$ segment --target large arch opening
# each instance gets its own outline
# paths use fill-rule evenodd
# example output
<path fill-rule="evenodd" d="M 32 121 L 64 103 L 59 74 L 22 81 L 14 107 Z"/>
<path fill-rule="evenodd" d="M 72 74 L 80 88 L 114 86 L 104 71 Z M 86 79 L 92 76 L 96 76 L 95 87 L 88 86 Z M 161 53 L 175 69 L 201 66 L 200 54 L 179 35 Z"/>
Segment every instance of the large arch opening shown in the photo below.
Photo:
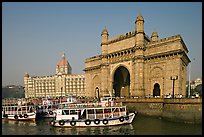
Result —
<path fill-rule="evenodd" d="M 129 97 L 130 95 L 130 74 L 129 72 L 125 67 L 121 66 L 117 68 L 114 75 L 113 84 L 113 96 L 118 97 Z"/>
<path fill-rule="evenodd" d="M 160 86 L 157 82 L 155 85 L 154 83 L 153 96 L 153 97 L 158 96 L 160 96 Z"/>

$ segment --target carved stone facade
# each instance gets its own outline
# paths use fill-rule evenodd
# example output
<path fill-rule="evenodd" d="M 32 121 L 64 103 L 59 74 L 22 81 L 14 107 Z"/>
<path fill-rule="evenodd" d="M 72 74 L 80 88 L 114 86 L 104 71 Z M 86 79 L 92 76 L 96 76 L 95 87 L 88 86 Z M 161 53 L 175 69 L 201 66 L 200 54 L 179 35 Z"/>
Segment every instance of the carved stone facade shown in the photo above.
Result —
<path fill-rule="evenodd" d="M 187 55 L 188 50 L 181 36 L 177 35 L 161 39 L 158 39 L 158 33 L 153 31 L 151 38 L 145 34 L 144 29 L 144 20 L 142 15 L 138 15 L 136 19 L 135 30 L 110 39 L 108 39 L 109 34 L 107 28 L 105 27 L 101 34 L 102 38 L 101 49 L 101 54 L 93 57 L 87 58 L 85 61 L 85 70 L 86 90 L 87 96 L 95 97 L 108 95 L 113 96 L 141 96 L 143 97 L 148 95 L 157 96 L 163 97 L 164 95 L 175 94 L 179 94 L 186 95 L 186 78 L 187 66 L 190 61 Z M 179 77 L 175 81 L 170 79 L 175 76 Z M 174 94 L 172 92 L 174 87 Z M 175 82 L 173 85 L 173 81 Z"/>

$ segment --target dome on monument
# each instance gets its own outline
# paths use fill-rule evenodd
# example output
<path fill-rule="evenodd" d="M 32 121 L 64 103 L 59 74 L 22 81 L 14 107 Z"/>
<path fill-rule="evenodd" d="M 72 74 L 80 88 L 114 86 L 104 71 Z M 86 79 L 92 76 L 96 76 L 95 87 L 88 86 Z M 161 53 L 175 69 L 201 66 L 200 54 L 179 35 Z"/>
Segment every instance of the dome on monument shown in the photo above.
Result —
<path fill-rule="evenodd" d="M 106 34 L 104 33 L 108 34 L 108 30 L 107 30 L 106 26 L 105 26 L 102 32 L 102 34 Z"/>
<path fill-rule="evenodd" d="M 143 22 L 144 20 L 144 19 L 142 15 L 140 14 L 139 14 L 136 19 L 136 21 L 142 20 Z"/>
<path fill-rule="evenodd" d="M 158 37 L 158 33 L 157 32 L 153 32 L 152 35 L 152 37 L 156 37 L 154 36 Z"/>

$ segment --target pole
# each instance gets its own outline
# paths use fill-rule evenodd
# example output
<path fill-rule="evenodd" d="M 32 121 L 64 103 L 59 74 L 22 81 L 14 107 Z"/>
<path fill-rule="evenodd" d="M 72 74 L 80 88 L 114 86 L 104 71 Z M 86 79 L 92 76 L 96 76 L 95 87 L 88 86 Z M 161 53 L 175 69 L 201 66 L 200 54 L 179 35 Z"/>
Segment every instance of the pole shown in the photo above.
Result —
<path fill-rule="evenodd" d="M 174 85 L 175 79 L 173 79 L 173 89 L 172 98 L 174 98 Z"/>
<path fill-rule="evenodd" d="M 179 79 L 178 78 L 178 76 L 171 76 L 171 80 L 173 81 L 173 87 L 172 98 L 174 98 L 174 90 L 175 80 Z"/>
<path fill-rule="evenodd" d="M 61 88 L 61 92 L 60 103 L 61 105 L 62 95 L 62 86 Z"/>
<path fill-rule="evenodd" d="M 191 87 L 190 82 L 191 68 L 191 62 L 189 65 L 189 81 L 188 94 L 188 98 L 190 98 L 190 91 Z"/>

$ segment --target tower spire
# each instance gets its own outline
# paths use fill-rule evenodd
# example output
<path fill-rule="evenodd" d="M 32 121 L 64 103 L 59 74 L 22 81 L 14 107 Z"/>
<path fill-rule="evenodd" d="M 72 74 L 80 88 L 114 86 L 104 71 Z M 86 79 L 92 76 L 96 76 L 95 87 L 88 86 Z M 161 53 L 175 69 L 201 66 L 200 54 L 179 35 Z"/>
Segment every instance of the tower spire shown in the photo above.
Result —
<path fill-rule="evenodd" d="M 62 56 L 62 58 L 65 58 L 65 53 L 63 51 Z"/>

